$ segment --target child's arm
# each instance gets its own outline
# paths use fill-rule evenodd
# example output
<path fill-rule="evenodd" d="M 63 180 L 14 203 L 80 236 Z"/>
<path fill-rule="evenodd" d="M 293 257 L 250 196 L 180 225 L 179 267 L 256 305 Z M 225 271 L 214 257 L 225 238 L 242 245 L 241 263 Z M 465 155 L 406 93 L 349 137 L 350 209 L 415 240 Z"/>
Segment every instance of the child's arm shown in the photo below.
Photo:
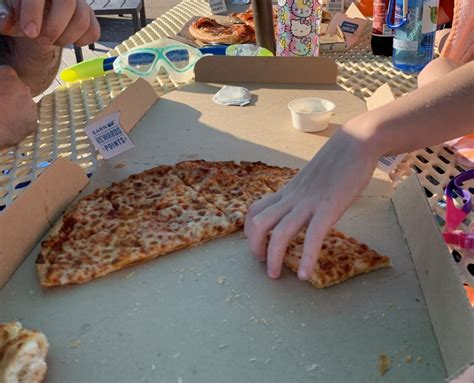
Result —
<path fill-rule="evenodd" d="M 470 62 L 439 79 L 389 104 L 354 118 L 343 126 L 316 155 L 294 180 L 278 192 L 252 204 L 246 220 L 245 232 L 249 240 L 251 249 L 258 258 L 267 261 L 268 275 L 273 278 L 279 278 L 284 255 L 289 241 L 305 224 L 309 224 L 305 242 L 303 257 L 298 274 L 300 278 L 307 279 L 314 268 L 323 239 L 328 231 L 343 214 L 369 182 L 378 160 L 383 155 L 402 153 L 443 142 L 466 134 L 474 132 L 474 62 Z M 267 234 L 271 229 L 273 233 L 267 249 Z"/>

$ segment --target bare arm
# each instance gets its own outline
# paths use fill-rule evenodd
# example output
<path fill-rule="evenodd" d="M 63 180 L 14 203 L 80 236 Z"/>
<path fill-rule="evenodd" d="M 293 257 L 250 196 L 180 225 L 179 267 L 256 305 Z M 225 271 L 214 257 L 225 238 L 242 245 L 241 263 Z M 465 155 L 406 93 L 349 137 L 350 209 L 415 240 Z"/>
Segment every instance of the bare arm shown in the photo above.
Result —
<path fill-rule="evenodd" d="M 307 279 L 315 266 L 324 237 L 369 182 L 380 156 L 401 153 L 438 143 L 474 132 L 474 61 L 445 76 L 385 106 L 363 114 L 351 120 L 335 133 L 327 143 L 295 178 L 281 190 L 253 204 L 246 217 L 245 230 L 252 251 L 262 261 L 266 259 L 268 275 L 273 278 L 279 277 L 285 252 L 291 238 L 299 232 L 304 225 L 308 225 L 304 246 L 303 257 L 298 274 L 301 279 Z M 270 242 L 267 247 L 267 233 L 273 230 Z"/>
<path fill-rule="evenodd" d="M 474 133 L 474 61 L 466 64 L 443 77 L 422 87 L 391 103 L 360 117 L 362 122 L 371 120 L 374 145 L 381 155 L 401 153 L 436 144 L 470 133 Z"/>

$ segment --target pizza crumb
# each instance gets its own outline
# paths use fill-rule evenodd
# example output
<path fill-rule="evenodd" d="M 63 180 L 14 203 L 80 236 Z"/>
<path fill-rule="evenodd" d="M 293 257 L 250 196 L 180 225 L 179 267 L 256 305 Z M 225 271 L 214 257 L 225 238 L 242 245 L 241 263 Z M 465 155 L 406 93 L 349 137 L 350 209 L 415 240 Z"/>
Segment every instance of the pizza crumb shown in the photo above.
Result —
<path fill-rule="evenodd" d="M 422 360 L 422 356 L 421 358 L 420 356 L 416 358 L 416 361 L 420 363 Z"/>
<path fill-rule="evenodd" d="M 300 326 L 304 328 L 306 327 L 306 324 L 303 322 L 302 323 L 301 321 Z"/>
<path fill-rule="evenodd" d="M 264 364 L 269 364 L 271 361 L 270 357 L 268 360 L 267 358 L 264 362 Z"/>
<path fill-rule="evenodd" d="M 153 364 L 152 363 L 151 368 L 154 372 L 156 369 L 156 368 L 155 364 Z"/>
<path fill-rule="evenodd" d="M 76 339 L 75 339 L 69 342 L 69 348 L 75 348 L 79 347 L 80 343 L 80 340 Z"/>
<path fill-rule="evenodd" d="M 216 282 L 221 285 L 223 285 L 225 282 L 225 277 L 221 276 L 219 276 L 216 278 Z"/>
<path fill-rule="evenodd" d="M 272 350 L 274 350 L 278 347 L 275 345 L 274 345 L 272 346 Z"/>
<path fill-rule="evenodd" d="M 255 359 L 257 358 L 253 357 L 249 359 L 250 362 L 254 362 L 257 360 Z"/>
<path fill-rule="evenodd" d="M 313 364 L 307 366 L 306 368 L 306 372 L 310 372 L 315 370 L 319 367 L 318 365 L 313 363 Z"/>
<path fill-rule="evenodd" d="M 125 163 L 121 162 L 120 162 L 116 164 L 115 165 L 114 167 L 118 169 L 121 168 L 123 168 L 127 166 Z"/>
<path fill-rule="evenodd" d="M 33 295 L 34 294 L 34 290 L 30 290 L 30 294 Z"/>
<path fill-rule="evenodd" d="M 229 303 L 232 301 L 232 295 L 231 297 L 230 295 L 226 297 L 225 302 L 226 303 L 228 304 Z"/>
<path fill-rule="evenodd" d="M 379 372 L 382 377 L 391 367 L 391 362 L 390 358 L 386 355 L 385 354 L 381 354 L 379 355 L 378 368 Z"/>
<path fill-rule="evenodd" d="M 177 353 L 173 355 L 172 358 L 175 359 L 179 358 L 181 354 L 182 353 Z"/>
<path fill-rule="evenodd" d="M 222 344 L 217 347 L 220 349 L 224 349 L 230 347 L 226 344 Z"/>
<path fill-rule="evenodd" d="M 131 278 L 135 275 L 135 272 L 133 271 L 131 272 L 122 278 L 123 280 L 127 280 Z"/>
<path fill-rule="evenodd" d="M 278 343 L 283 343 L 283 340 L 279 339 L 276 339 L 275 342 Z"/>
<path fill-rule="evenodd" d="M 411 363 L 413 359 L 414 358 L 410 355 L 407 355 L 405 358 L 405 362 L 407 363 Z"/>

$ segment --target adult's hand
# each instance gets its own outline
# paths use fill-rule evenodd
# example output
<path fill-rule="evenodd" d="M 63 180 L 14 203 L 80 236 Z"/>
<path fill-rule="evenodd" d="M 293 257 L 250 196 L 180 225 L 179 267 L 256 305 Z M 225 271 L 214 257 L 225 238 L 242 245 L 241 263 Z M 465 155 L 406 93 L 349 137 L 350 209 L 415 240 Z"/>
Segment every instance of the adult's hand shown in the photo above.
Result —
<path fill-rule="evenodd" d="M 39 44 L 46 47 L 53 45 L 62 47 L 72 44 L 80 46 L 91 44 L 99 38 L 100 34 L 100 27 L 94 13 L 85 0 L 9 0 L 14 10 L 14 14 L 18 15 L 16 21 L 15 30 L 20 31 L 27 37 L 37 40 Z"/>
<path fill-rule="evenodd" d="M 334 135 L 299 174 L 288 184 L 278 192 L 256 202 L 251 206 L 246 218 L 245 233 L 249 240 L 251 249 L 258 259 L 262 261 L 267 260 L 267 273 L 272 279 L 280 276 L 283 260 L 289 241 L 306 225 L 308 225 L 305 241 L 302 261 L 298 271 L 299 279 L 308 279 L 316 263 L 324 237 L 369 182 L 377 163 L 379 155 L 375 149 L 371 149 L 370 139 L 361 135 L 354 129 L 344 127 Z M 267 240 L 269 232 L 272 232 L 270 241 Z"/>
<path fill-rule="evenodd" d="M 6 147 L 17 143 L 36 129 L 37 125 L 36 105 L 32 99 L 29 87 L 19 79 L 14 69 L 9 66 L 0 66 L 0 148 Z"/>

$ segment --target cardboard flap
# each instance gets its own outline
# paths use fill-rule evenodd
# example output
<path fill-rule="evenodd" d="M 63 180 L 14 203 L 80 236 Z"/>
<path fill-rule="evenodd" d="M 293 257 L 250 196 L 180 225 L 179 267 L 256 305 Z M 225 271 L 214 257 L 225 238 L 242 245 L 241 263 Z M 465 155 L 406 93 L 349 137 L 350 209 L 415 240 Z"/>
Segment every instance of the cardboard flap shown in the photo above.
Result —
<path fill-rule="evenodd" d="M 350 17 L 351 18 L 357 18 L 361 19 L 366 20 L 366 18 L 362 12 L 359 9 L 355 3 L 351 3 L 346 12 L 345 11 L 346 16 Z"/>
<path fill-rule="evenodd" d="M 89 122 L 89 125 L 98 121 L 110 114 L 117 111 L 123 111 L 120 115 L 120 123 L 122 127 L 127 133 L 133 129 L 134 127 L 148 110 L 159 98 L 158 94 L 156 93 L 151 84 L 142 79 L 138 79 L 118 96 L 115 98 Z"/>
<path fill-rule="evenodd" d="M 335 84 L 337 80 L 338 69 L 336 63 L 331 59 L 320 57 L 253 57 L 219 56 L 205 56 L 196 63 L 195 70 L 195 78 L 198 82 L 221 83 L 270 83 L 293 84 Z"/>
<path fill-rule="evenodd" d="M 382 106 L 390 102 L 395 100 L 395 97 L 391 90 L 390 86 L 386 83 L 378 88 L 367 100 L 366 102 L 368 110 L 372 110 Z"/>
<path fill-rule="evenodd" d="M 448 374 L 451 375 L 462 370 L 474 360 L 474 312 L 471 308 L 464 291 L 462 283 L 452 258 L 438 228 L 419 181 L 416 175 L 412 175 L 397 188 L 392 199 L 402 229 L 411 252 L 419 280 L 421 285 L 438 343 Z"/>
<path fill-rule="evenodd" d="M 36 244 L 46 230 L 50 228 L 58 216 L 85 186 L 88 182 L 88 178 L 83 169 L 79 166 L 63 158 L 59 158 L 35 181 L 0 215 L 0 289 L 5 284 L 25 257 Z"/>

